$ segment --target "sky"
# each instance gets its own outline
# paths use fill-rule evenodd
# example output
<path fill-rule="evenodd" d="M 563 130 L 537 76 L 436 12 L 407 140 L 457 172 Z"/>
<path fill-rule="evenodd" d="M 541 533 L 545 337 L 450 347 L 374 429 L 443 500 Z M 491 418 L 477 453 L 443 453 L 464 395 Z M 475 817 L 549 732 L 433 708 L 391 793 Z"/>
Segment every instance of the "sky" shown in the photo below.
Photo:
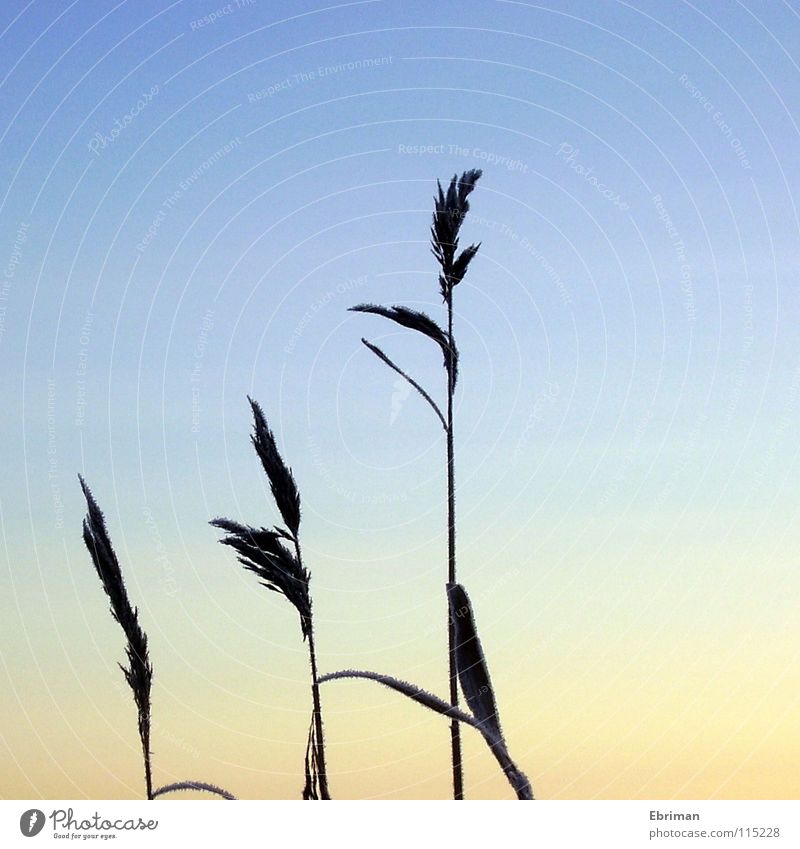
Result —
<path fill-rule="evenodd" d="M 1 796 L 7 798 L 137 798 L 143 793 L 134 710 L 117 665 L 125 649 L 81 539 L 81 472 L 102 507 L 154 658 L 153 754 L 156 783 L 200 777 L 246 798 L 297 798 L 310 708 L 308 661 L 294 610 L 238 566 L 207 521 L 219 515 L 263 526 L 279 520 L 250 442 L 248 394 L 260 401 L 300 487 L 321 670 L 363 668 L 395 675 L 446 694 L 446 451 L 441 427 L 425 403 L 361 345 L 362 336 L 381 346 L 441 401 L 446 384 L 436 348 L 378 317 L 347 312 L 357 302 L 401 303 L 443 318 L 428 230 L 436 181 L 475 167 L 483 170 L 462 235 L 482 246 L 455 298 L 455 332 L 461 354 L 455 425 L 459 578 L 471 595 L 510 750 L 542 799 L 797 798 L 800 595 L 796 433 L 800 422 L 798 147 L 800 6 L 791 2 L 399 2 L 9 2 L 0 11 L 0 410 L 4 446 L 0 495 Z M 337 798 L 443 798 L 451 792 L 447 722 L 370 681 L 323 684 L 331 791 Z M 510 798 L 509 788 L 479 737 L 465 731 L 467 797 Z"/>

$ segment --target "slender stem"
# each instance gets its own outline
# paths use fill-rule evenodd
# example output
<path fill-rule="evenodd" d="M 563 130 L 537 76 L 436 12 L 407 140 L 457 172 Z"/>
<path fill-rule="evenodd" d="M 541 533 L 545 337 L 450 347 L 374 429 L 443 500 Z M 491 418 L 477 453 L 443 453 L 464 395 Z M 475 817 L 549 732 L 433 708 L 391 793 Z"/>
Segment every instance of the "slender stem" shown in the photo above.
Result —
<path fill-rule="evenodd" d="M 448 377 L 447 443 L 448 489 L 448 583 L 456 583 L 455 525 L 455 499 L 454 466 L 453 408 L 454 386 L 454 374 L 452 366 L 447 369 Z M 453 348 L 453 323 L 452 290 L 447 302 L 448 310 L 448 333 L 451 349 Z"/>
<path fill-rule="evenodd" d="M 313 629 L 312 624 L 309 634 L 309 650 L 312 673 L 312 691 L 314 714 L 315 732 L 320 791 L 323 801 L 331 798 L 329 793 L 325 760 L 325 751 L 320 697 Z"/>
<path fill-rule="evenodd" d="M 446 716 L 473 727 L 479 731 L 500 765 L 507 779 L 514 789 L 519 800 L 530 800 L 534 799 L 529 780 L 517 767 L 511 758 L 502 735 L 473 716 L 446 702 L 437 696 L 412 684 L 393 677 L 367 671 L 349 669 L 323 675 L 320 679 L 320 683 L 345 678 L 360 678 L 375 681 L 408 697 L 419 704 Z"/>
<path fill-rule="evenodd" d="M 447 426 L 446 430 L 447 442 L 448 508 L 448 583 L 456 583 L 455 514 L 455 475 L 453 422 L 454 370 L 452 364 L 447 369 L 448 383 Z M 453 771 L 453 787 L 454 799 L 459 800 L 463 799 L 463 772 L 461 748 L 460 726 L 458 720 L 452 719 L 450 728 Z M 458 707 L 458 686 L 455 647 L 455 629 L 450 614 L 448 601 L 447 621 L 448 629 L 449 687 L 450 702 L 454 707 Z M 453 337 L 453 325 L 452 286 L 447 296 L 448 322 L 448 335 L 451 351 L 454 350 Z"/>
<path fill-rule="evenodd" d="M 149 717 L 146 726 L 140 727 L 140 734 L 142 745 L 144 761 L 145 776 L 147 799 L 152 801 L 153 797 L 151 760 L 150 745 L 149 747 L 150 738 Z"/>
<path fill-rule="evenodd" d="M 323 800 L 330 800 L 325 759 L 325 752 L 321 705 L 315 647 L 313 624 L 311 617 L 308 624 L 308 640 L 312 679 L 313 718 L 315 731 L 315 744 L 320 793 Z M 302 571 L 303 566 L 302 555 L 299 540 L 294 538 L 295 547 L 298 563 Z"/>

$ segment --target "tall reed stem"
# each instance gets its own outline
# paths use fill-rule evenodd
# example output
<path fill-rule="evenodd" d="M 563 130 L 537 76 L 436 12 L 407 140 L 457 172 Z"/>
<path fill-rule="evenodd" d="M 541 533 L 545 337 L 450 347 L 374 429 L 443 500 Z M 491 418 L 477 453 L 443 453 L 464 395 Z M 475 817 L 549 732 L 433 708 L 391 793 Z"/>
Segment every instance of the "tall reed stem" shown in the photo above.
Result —
<path fill-rule="evenodd" d="M 323 800 L 331 800 L 328 787 L 325 757 L 325 749 L 320 696 L 314 634 L 313 619 L 309 616 L 308 637 L 309 653 L 312 677 L 313 718 L 315 733 L 315 747 L 320 793 Z M 299 541 L 295 537 L 295 546 L 298 563 L 303 570 L 302 554 Z"/>
<path fill-rule="evenodd" d="M 151 765 L 150 740 L 149 722 L 147 729 L 140 732 L 141 739 L 142 743 L 145 773 L 145 778 L 147 799 L 151 801 L 154 797 L 153 794 Z"/>
<path fill-rule="evenodd" d="M 454 371 L 452 365 L 448 370 L 447 441 L 448 507 L 448 584 L 456 583 L 455 514 L 455 480 L 453 423 Z M 453 792 L 455 800 L 463 800 L 463 772 L 459 721 L 453 718 L 450 726 L 453 775 Z M 450 615 L 448 599 L 447 621 L 448 625 L 449 691 L 451 705 L 458 707 L 458 680 L 456 662 L 455 627 Z M 447 296 L 448 321 L 448 337 L 451 350 L 454 350 L 453 333 L 452 288 Z"/>
<path fill-rule="evenodd" d="M 312 691 L 315 731 L 317 754 L 317 763 L 320 791 L 323 801 L 331 798 L 329 793 L 325 760 L 325 749 L 318 677 L 313 628 L 312 624 L 309 636 L 309 650 L 312 674 Z"/>
<path fill-rule="evenodd" d="M 371 304 L 360 304 L 349 309 L 354 311 L 380 315 L 426 336 L 435 342 L 443 352 L 447 379 L 447 420 L 428 393 L 385 355 L 379 348 L 364 340 L 366 346 L 421 394 L 437 415 L 446 431 L 447 447 L 446 463 L 448 484 L 447 507 L 448 539 L 448 587 L 456 584 L 454 418 L 454 395 L 458 366 L 458 356 L 453 331 L 453 289 L 463 279 L 481 244 L 472 244 L 458 253 L 460 227 L 469 209 L 468 197 L 482 173 L 478 168 L 463 172 L 460 179 L 454 173 L 446 192 L 438 180 L 431 229 L 431 251 L 440 267 L 438 278 L 440 291 L 447 308 L 448 323 L 447 331 L 424 313 L 397 305 L 387 307 Z M 457 655 L 457 630 L 451 618 L 448 589 L 447 629 L 448 642 L 449 695 L 452 708 L 457 710 L 459 684 Z M 459 721 L 451 716 L 451 752 L 454 800 L 464 799 L 462 754 Z"/>

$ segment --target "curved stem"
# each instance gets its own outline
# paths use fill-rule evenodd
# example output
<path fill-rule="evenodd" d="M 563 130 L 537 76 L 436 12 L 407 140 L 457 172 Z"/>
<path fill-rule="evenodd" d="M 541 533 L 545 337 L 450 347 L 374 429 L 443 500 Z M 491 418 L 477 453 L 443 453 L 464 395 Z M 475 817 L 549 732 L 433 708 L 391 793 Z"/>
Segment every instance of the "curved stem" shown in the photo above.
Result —
<path fill-rule="evenodd" d="M 375 681 L 406 696 L 421 705 L 451 718 L 453 722 L 470 725 L 480 732 L 515 792 L 519 800 L 534 800 L 530 783 L 524 773 L 519 769 L 511 758 L 504 740 L 501 735 L 473 716 L 450 704 L 439 697 L 408 682 L 387 675 L 366 671 L 349 669 L 323 675 L 320 679 L 320 683 L 339 679 L 358 678 Z"/>
<path fill-rule="evenodd" d="M 324 683 L 335 680 L 346 679 L 364 679 L 374 681 L 407 697 L 421 705 L 438 713 L 469 725 L 481 731 L 482 727 L 475 717 L 456 707 L 438 696 L 411 683 L 388 675 L 362 670 L 346 669 L 320 676 L 319 682 Z"/>
<path fill-rule="evenodd" d="M 236 800 L 235 796 L 227 791 L 214 785 L 205 782 L 193 781 L 182 781 L 163 786 L 155 790 L 149 798 L 154 799 L 159 796 L 168 793 L 178 791 L 201 791 L 208 792 L 228 800 Z"/>

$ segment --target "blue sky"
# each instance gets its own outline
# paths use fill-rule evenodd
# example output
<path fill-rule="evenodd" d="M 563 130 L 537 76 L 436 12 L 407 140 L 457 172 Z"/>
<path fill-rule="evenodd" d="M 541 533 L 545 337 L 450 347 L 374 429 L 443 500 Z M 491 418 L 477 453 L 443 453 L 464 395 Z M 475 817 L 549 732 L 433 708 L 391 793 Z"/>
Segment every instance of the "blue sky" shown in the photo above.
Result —
<path fill-rule="evenodd" d="M 592 642 L 585 621 L 608 622 L 607 646 L 622 647 L 626 636 L 695 627 L 706 615 L 714 635 L 759 634 L 796 616 L 796 432 L 799 418 L 797 145 L 799 9 L 788 3 L 402 2 L 234 4 L 215 3 L 7 3 L 2 14 L 0 203 L 3 429 L 4 640 L 13 640 L 9 670 L 57 662 L 61 634 L 79 642 L 101 601 L 78 535 L 83 508 L 76 476 L 82 470 L 97 494 L 163 655 L 180 668 L 199 639 L 220 671 L 242 634 L 265 640 L 258 622 L 229 621 L 241 602 L 254 617 L 267 604 L 219 548 L 205 520 L 220 514 L 267 525 L 272 507 L 249 445 L 248 393 L 261 400 L 301 486 L 323 638 L 331 652 L 325 667 L 374 652 L 388 666 L 438 607 L 418 600 L 442 584 L 442 434 L 429 410 L 360 345 L 362 335 L 379 343 L 441 398 L 443 377 L 437 352 L 378 319 L 345 311 L 357 302 L 405 303 L 442 316 L 428 231 L 435 181 L 469 168 L 485 169 L 463 235 L 483 246 L 455 302 L 463 371 L 456 416 L 463 580 L 486 596 L 486 640 L 533 689 L 539 672 L 514 667 L 514 638 L 541 646 L 555 669 L 574 643 Z M 288 613 L 274 606 L 274 651 L 297 651 Z M 50 614 L 35 634 L 19 629 L 43 603 Z M 419 669 L 435 683 L 442 670 L 416 646 Z M 183 622 L 182 638 L 166 631 L 168 621 Z M 788 639 L 777 665 L 793 657 Z M 736 617 L 746 598 L 758 606 Z"/>

